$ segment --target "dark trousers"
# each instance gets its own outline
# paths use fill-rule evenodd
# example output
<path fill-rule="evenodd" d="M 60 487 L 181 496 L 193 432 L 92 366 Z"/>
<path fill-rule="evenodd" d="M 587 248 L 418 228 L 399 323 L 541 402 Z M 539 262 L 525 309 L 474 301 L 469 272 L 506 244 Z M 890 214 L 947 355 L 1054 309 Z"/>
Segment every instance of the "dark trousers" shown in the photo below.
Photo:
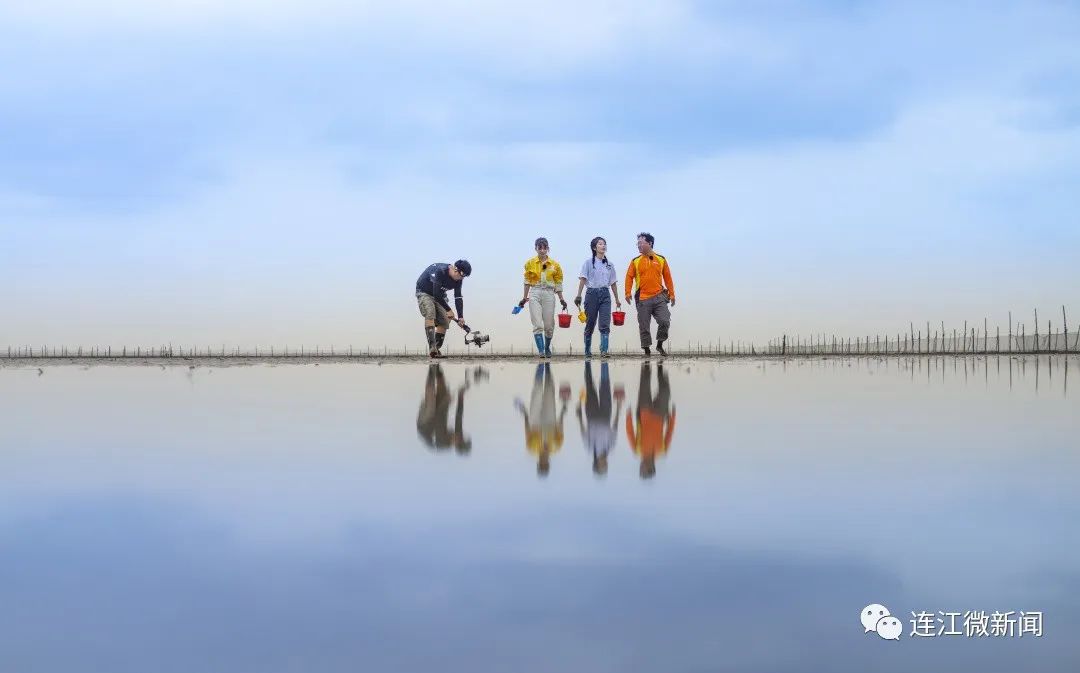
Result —
<path fill-rule="evenodd" d="M 601 335 L 610 333 L 611 309 L 611 298 L 609 288 L 604 288 L 588 288 L 584 301 L 584 308 L 587 318 L 584 335 L 587 339 L 591 337 L 598 323 Z"/>
<path fill-rule="evenodd" d="M 652 368 L 648 362 L 643 362 L 640 371 L 638 395 L 638 413 L 645 409 L 658 416 L 666 418 L 669 414 L 671 396 L 669 378 L 662 364 L 658 368 L 658 387 L 657 394 L 653 397 L 652 390 Z"/>
<path fill-rule="evenodd" d="M 666 341 L 670 325 L 669 294 L 664 291 L 648 299 L 636 301 L 636 306 L 640 337 L 641 348 L 650 347 L 652 340 L 650 332 L 652 319 L 655 318 L 657 323 L 657 331 L 656 338 L 658 342 Z"/>
<path fill-rule="evenodd" d="M 586 415 L 590 423 L 595 422 L 610 424 L 612 413 L 612 398 L 608 366 L 606 362 L 601 365 L 600 382 L 599 391 L 595 388 L 591 362 L 585 361 Z"/>

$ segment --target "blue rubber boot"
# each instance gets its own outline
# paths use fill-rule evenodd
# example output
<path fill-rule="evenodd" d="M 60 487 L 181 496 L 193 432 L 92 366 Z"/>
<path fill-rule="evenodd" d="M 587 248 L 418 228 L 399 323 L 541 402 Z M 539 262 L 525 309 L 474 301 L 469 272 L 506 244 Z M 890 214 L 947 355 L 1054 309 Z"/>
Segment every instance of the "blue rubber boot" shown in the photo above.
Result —
<path fill-rule="evenodd" d="M 539 354 L 543 356 L 545 353 L 545 345 L 544 336 L 541 334 L 534 334 L 534 340 Z"/>
<path fill-rule="evenodd" d="M 609 334 L 601 334 L 600 349 L 602 356 L 607 356 L 609 348 Z"/>
<path fill-rule="evenodd" d="M 548 358 L 552 357 L 551 347 L 552 337 L 546 337 L 544 343 L 544 356 Z"/>
<path fill-rule="evenodd" d="M 584 353 L 587 358 L 592 357 L 591 347 L 592 339 L 591 335 L 584 337 L 584 349 L 585 347 Z"/>

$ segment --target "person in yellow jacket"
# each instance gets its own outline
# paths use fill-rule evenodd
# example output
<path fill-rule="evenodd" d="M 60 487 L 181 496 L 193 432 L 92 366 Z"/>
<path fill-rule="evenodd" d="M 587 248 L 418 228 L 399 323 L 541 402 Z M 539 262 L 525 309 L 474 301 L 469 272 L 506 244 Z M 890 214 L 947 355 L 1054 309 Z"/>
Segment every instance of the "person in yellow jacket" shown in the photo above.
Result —
<path fill-rule="evenodd" d="M 654 317 L 657 323 L 656 343 L 658 352 L 662 355 L 666 355 L 663 346 L 664 341 L 668 339 L 671 319 L 669 307 L 675 307 L 675 290 L 671 275 L 670 265 L 664 257 L 653 251 L 654 237 L 646 232 L 642 232 L 637 238 L 637 246 L 640 254 L 630 262 L 625 279 L 625 297 L 627 302 L 631 302 L 631 293 L 636 282 L 637 290 L 633 292 L 638 321 L 641 347 L 646 355 L 650 355 L 651 337 L 651 322 Z"/>
<path fill-rule="evenodd" d="M 631 448 L 640 460 L 639 474 L 642 479 L 652 478 L 656 472 L 655 459 L 668 453 L 672 440 L 676 418 L 675 408 L 670 403 L 670 390 L 669 379 L 661 363 L 658 367 L 658 394 L 653 398 L 651 387 L 651 365 L 645 361 L 641 366 L 637 411 L 635 416 L 628 409 L 626 417 L 626 432 Z"/>
<path fill-rule="evenodd" d="M 524 286 L 523 297 L 518 305 L 523 308 L 528 303 L 535 343 L 539 354 L 544 357 L 552 357 L 551 346 L 555 324 L 555 301 L 557 296 L 564 312 L 568 306 L 563 296 L 563 271 L 561 265 L 549 256 L 550 247 L 547 238 L 540 237 L 536 239 L 534 246 L 537 254 L 524 264 Z"/>
<path fill-rule="evenodd" d="M 523 416 L 527 450 L 537 458 L 537 475 L 545 478 L 550 470 L 550 457 L 561 449 L 564 441 L 563 423 L 568 403 L 564 398 L 560 409 L 556 413 L 556 396 L 554 379 L 549 363 L 537 364 L 528 409 L 520 399 L 515 399 L 515 406 Z"/>

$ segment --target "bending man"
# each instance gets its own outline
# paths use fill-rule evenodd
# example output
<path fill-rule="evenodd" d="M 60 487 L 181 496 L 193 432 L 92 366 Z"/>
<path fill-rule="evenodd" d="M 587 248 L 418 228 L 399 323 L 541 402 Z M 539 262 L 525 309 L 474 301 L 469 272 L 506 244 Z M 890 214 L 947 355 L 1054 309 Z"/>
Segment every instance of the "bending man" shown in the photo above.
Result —
<path fill-rule="evenodd" d="M 471 274 L 472 269 L 469 262 L 462 259 L 451 264 L 437 263 L 429 265 L 416 281 L 416 296 L 420 312 L 425 321 L 425 331 L 430 357 L 436 358 L 441 357 L 441 348 L 451 319 L 463 327 L 463 302 L 461 290 L 463 279 Z M 456 313 L 449 307 L 446 291 L 454 289 Z"/>

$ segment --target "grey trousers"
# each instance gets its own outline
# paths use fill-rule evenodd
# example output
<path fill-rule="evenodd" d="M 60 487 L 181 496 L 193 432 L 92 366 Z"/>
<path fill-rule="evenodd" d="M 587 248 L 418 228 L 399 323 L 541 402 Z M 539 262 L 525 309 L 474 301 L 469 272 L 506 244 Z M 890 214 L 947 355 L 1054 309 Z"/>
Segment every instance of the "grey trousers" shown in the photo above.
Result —
<path fill-rule="evenodd" d="M 646 300 L 636 300 L 636 306 L 640 337 L 641 348 L 649 347 L 652 342 L 650 331 L 651 327 L 651 320 L 655 317 L 657 324 L 656 338 L 659 343 L 668 339 L 668 333 L 670 325 L 670 312 L 668 304 L 669 298 L 668 293 L 664 291 Z"/>

